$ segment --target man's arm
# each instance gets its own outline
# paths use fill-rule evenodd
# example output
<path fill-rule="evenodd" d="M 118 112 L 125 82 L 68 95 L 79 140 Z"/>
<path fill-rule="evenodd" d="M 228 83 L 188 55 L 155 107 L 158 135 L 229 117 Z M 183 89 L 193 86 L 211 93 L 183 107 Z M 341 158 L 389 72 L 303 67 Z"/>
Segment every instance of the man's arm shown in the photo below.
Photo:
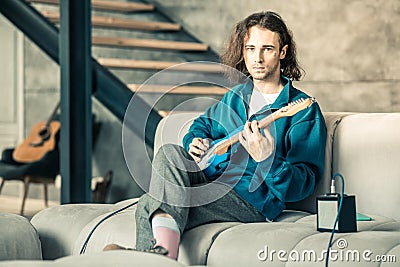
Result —
<path fill-rule="evenodd" d="M 290 147 L 286 153 L 286 158 L 279 154 L 274 160 L 271 171 L 262 168 L 262 163 L 260 166 L 261 175 L 272 193 L 279 199 L 284 202 L 290 202 L 302 200 L 312 194 L 319 179 L 323 174 L 324 167 L 326 136 L 326 127 L 322 118 L 309 121 L 304 121 L 293 126 L 286 136 Z"/>
<path fill-rule="evenodd" d="M 212 122 L 208 117 L 204 114 L 195 119 L 189 129 L 187 134 L 184 136 L 183 141 L 183 146 L 188 153 L 190 150 L 190 146 L 195 138 L 202 139 L 206 139 L 211 138 Z"/>

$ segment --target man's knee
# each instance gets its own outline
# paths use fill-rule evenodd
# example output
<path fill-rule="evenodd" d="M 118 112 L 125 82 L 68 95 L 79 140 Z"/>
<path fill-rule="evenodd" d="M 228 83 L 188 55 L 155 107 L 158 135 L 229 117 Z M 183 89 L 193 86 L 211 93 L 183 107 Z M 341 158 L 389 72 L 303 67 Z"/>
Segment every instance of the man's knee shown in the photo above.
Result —
<path fill-rule="evenodd" d="M 161 146 L 157 152 L 153 162 L 165 162 L 166 160 L 171 161 L 178 158 L 186 158 L 185 152 L 183 148 L 183 147 L 180 146 L 175 144 L 166 144 L 162 146 Z"/>

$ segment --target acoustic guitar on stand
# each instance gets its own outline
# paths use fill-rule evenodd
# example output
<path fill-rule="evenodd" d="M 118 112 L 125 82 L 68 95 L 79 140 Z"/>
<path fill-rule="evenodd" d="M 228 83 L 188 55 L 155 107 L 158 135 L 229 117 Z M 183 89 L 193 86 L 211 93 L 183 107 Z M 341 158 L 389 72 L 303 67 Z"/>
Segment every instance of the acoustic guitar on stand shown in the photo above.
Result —
<path fill-rule="evenodd" d="M 19 145 L 15 149 L 13 153 L 13 157 L 15 161 L 23 163 L 29 163 L 33 162 L 38 161 L 43 158 L 46 153 L 51 151 L 55 149 L 57 140 L 56 141 L 56 136 L 61 126 L 59 121 L 55 121 L 54 118 L 58 109 L 60 105 L 59 101 L 51 114 L 49 118 L 46 122 L 40 122 L 34 125 L 29 136 Z"/>
<path fill-rule="evenodd" d="M 210 143 L 210 147 L 201 158 L 200 162 L 197 163 L 199 167 L 206 175 L 211 176 L 218 170 L 216 168 L 218 164 L 227 160 L 230 158 L 230 152 L 228 151 L 231 146 L 239 141 L 239 135 L 243 130 L 243 126 L 241 126 L 224 138 L 216 140 Z M 259 121 L 259 128 L 265 128 L 271 124 L 271 123 L 280 118 L 292 116 L 296 114 L 300 111 L 305 109 L 309 107 L 316 102 L 315 98 L 311 97 L 306 99 L 302 98 L 288 104 L 287 106 L 283 107 Z"/>

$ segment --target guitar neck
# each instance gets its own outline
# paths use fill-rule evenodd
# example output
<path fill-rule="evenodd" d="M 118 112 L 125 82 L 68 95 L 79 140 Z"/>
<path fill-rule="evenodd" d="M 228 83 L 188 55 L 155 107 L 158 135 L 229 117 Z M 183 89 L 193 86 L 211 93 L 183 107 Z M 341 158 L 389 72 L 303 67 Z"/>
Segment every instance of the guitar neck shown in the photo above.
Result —
<path fill-rule="evenodd" d="M 284 117 L 292 116 L 298 112 L 309 107 L 316 102 L 315 98 L 311 98 L 305 99 L 302 98 L 290 103 L 287 106 L 283 107 L 259 121 L 258 128 L 265 128 L 278 119 Z M 239 141 L 239 135 L 243 132 L 243 128 L 238 132 L 219 142 L 215 146 L 215 150 L 218 155 L 225 153 L 229 148 L 232 145 Z"/>
<path fill-rule="evenodd" d="M 48 127 L 49 126 L 51 122 L 54 118 L 58 109 L 60 106 L 60 101 L 59 101 L 53 110 L 50 116 L 46 122 L 46 127 Z"/>
<path fill-rule="evenodd" d="M 220 155 L 226 152 L 230 146 L 238 142 L 239 140 L 239 136 L 243 130 L 242 130 L 237 133 L 224 140 L 221 142 L 216 144 L 216 146 L 215 150 L 218 155 Z M 274 112 L 266 117 L 259 121 L 259 128 L 264 128 L 268 126 L 273 122 L 283 116 L 276 116 Z"/>
<path fill-rule="evenodd" d="M 272 113 L 266 117 L 259 121 L 259 128 L 264 128 L 268 126 L 273 122 L 279 118 L 283 116 L 279 113 L 282 113 L 279 110 L 274 113 Z"/>

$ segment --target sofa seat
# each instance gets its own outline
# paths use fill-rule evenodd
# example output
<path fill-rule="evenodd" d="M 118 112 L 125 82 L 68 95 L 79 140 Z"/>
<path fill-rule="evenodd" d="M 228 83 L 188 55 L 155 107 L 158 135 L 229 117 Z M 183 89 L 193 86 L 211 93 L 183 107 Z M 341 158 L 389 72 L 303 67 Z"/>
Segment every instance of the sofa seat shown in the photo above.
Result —
<path fill-rule="evenodd" d="M 330 232 L 317 232 L 316 227 L 316 215 L 310 215 L 293 222 L 282 222 L 243 224 L 230 228 L 220 233 L 213 243 L 208 254 L 207 265 L 212 266 L 312 266 L 323 266 L 324 261 L 320 259 L 322 251 L 326 250 L 330 236 Z M 383 256 L 387 259 L 392 256 L 396 257 L 398 262 L 400 254 L 400 222 L 386 217 L 371 215 L 372 221 L 357 221 L 358 231 L 354 233 L 335 233 L 332 249 L 334 254 L 339 257 L 343 256 L 343 260 L 339 259 L 330 261 L 330 266 L 386 266 L 374 260 L 376 256 Z M 277 255 L 281 249 L 285 254 Z M 364 259 L 363 252 L 367 253 Z M 303 253 L 305 260 L 302 261 Z M 385 262 L 392 267 L 389 262 Z M 372 251 L 370 253 L 364 251 Z"/>
<path fill-rule="evenodd" d="M 330 233 L 316 231 L 316 215 L 304 212 L 286 210 L 273 222 L 243 224 L 235 222 L 216 223 L 200 226 L 184 233 L 180 247 L 178 262 L 186 266 L 202 265 L 213 266 L 293 266 L 322 266 L 322 261 L 318 260 L 323 250 L 327 249 Z M 400 222 L 384 216 L 370 215 L 372 221 L 361 221 L 357 222 L 358 231 L 354 233 L 336 233 L 332 249 L 349 256 L 352 265 L 369 266 L 385 266 L 373 261 L 376 256 L 385 256 L 400 255 Z M 78 257 L 83 244 L 93 227 L 112 210 L 118 210 L 123 204 L 85 204 L 76 209 L 75 205 L 68 205 L 62 206 L 62 213 L 69 214 L 69 218 L 61 215 L 60 207 L 49 208 L 35 216 L 32 222 L 38 229 L 41 236 L 47 236 L 43 229 L 50 228 L 41 220 L 39 225 L 38 220 L 56 212 L 58 216 L 53 216 L 49 224 L 67 227 L 72 234 L 68 239 L 58 234 L 56 240 L 46 240 L 47 243 L 51 242 L 55 247 L 62 247 L 62 251 L 70 253 L 59 254 L 56 258 L 68 258 L 72 256 Z M 103 222 L 93 234 L 87 245 L 85 255 L 99 255 L 105 244 L 114 243 L 129 247 L 135 247 L 135 223 L 134 219 L 135 207 L 131 207 Z M 307 253 L 312 249 L 316 256 L 306 254 L 307 257 L 316 257 L 305 261 L 292 261 L 288 254 L 281 257 L 288 261 L 280 260 L 276 253 L 280 250 L 290 253 Z M 84 213 L 88 222 L 85 226 L 68 221 L 79 215 L 73 213 Z M 338 261 L 331 262 L 330 266 L 346 266 L 348 262 Z M 366 250 L 372 251 L 365 260 L 361 257 Z M 358 251 L 360 259 L 354 258 L 352 251 Z M 124 201 L 123 205 L 129 204 L 137 199 Z M 270 254 L 272 250 L 277 251 L 266 259 L 266 253 Z M 346 246 L 341 249 L 337 248 L 344 242 Z M 98 215 L 102 209 L 104 214 Z M 62 218 L 61 222 L 56 218 Z"/>
<path fill-rule="evenodd" d="M 38 231 L 43 242 L 43 258 L 49 260 L 72 255 L 79 255 L 83 245 L 89 234 L 99 221 L 112 212 L 130 204 L 138 199 L 131 199 L 115 204 L 77 204 L 52 207 L 41 211 L 32 218 L 31 222 Z M 106 244 L 115 243 L 125 247 L 135 247 L 136 227 L 134 218 L 136 207 L 134 206 L 113 216 L 99 225 L 90 238 L 85 250 L 85 254 L 100 253 Z M 186 232 L 183 236 L 180 248 L 179 261 L 187 265 L 205 265 L 207 261 L 208 253 L 214 240 L 224 231 L 241 224 L 236 222 L 228 222 L 226 223 L 215 223 L 201 226 Z M 296 211 L 285 211 L 275 220 L 285 222 L 294 222 L 310 214 L 306 212 Z M 59 234 L 61 228 L 69 230 L 62 230 L 63 234 Z"/>
<path fill-rule="evenodd" d="M 57 260 L 37 261 L 0 261 L 0 267 L 69 267 L 73 266 L 86 267 L 108 267 L 112 266 L 147 267 L 161 266 L 166 267 L 185 267 L 182 264 L 163 256 L 140 252 L 124 251 L 110 251 L 102 253 L 96 253 L 85 255 L 79 255 L 64 257 Z"/>

